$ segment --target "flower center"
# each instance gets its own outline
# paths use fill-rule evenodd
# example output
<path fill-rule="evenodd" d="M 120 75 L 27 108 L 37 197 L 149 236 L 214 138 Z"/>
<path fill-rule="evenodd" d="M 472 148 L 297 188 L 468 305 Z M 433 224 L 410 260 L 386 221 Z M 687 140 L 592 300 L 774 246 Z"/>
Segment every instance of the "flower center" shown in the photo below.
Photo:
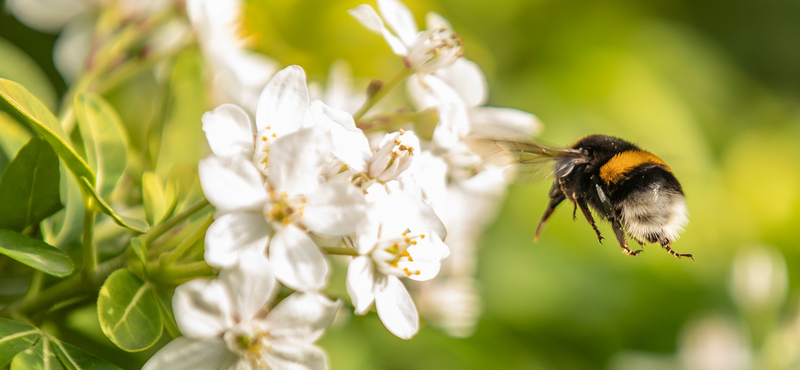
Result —
<path fill-rule="evenodd" d="M 264 205 L 264 214 L 267 220 L 272 222 L 279 223 L 283 226 L 287 226 L 292 223 L 302 218 L 305 205 L 307 201 L 305 197 L 301 195 L 291 196 L 284 192 L 278 195 L 273 189 L 269 193 L 271 201 Z"/>
<path fill-rule="evenodd" d="M 413 256 L 409 253 L 408 248 L 419 243 L 418 242 L 426 237 L 424 234 L 412 234 L 407 230 L 398 237 L 381 240 L 378 246 L 373 254 L 373 258 L 386 264 L 391 268 L 392 275 L 405 276 L 420 275 L 421 271 L 410 269 L 407 264 L 414 261 Z"/>
<path fill-rule="evenodd" d="M 260 170 L 265 171 L 268 165 L 268 155 L 272 142 L 277 138 L 277 134 L 271 129 L 271 126 L 268 126 L 256 135 L 255 146 L 255 150 L 253 158 L 253 162 Z"/>
<path fill-rule="evenodd" d="M 266 353 L 271 350 L 271 338 L 269 333 L 251 325 L 244 326 L 239 324 L 224 334 L 223 338 L 229 350 L 237 355 L 243 360 L 250 363 L 254 368 L 263 369 L 268 369 L 270 368 L 266 360 Z"/>
<path fill-rule="evenodd" d="M 416 69 L 422 72 L 431 72 L 451 64 L 457 59 L 463 55 L 462 48 L 463 42 L 456 33 L 443 27 L 441 28 L 428 30 L 418 37 L 415 41 L 409 48 L 409 52 L 403 59 L 405 66 L 410 69 Z M 420 68 L 421 66 L 431 64 L 425 68 Z"/>

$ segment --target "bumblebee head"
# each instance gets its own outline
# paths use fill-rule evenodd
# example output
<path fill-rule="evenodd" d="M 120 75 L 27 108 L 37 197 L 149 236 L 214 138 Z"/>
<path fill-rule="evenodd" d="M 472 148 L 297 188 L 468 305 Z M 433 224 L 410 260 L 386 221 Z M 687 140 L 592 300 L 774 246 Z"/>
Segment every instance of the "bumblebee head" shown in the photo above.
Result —
<path fill-rule="evenodd" d="M 582 137 L 572 144 L 571 148 L 580 150 L 590 164 L 598 168 L 607 162 L 616 155 L 623 152 L 634 150 L 641 150 L 635 145 L 619 138 L 608 136 L 595 134 Z"/>

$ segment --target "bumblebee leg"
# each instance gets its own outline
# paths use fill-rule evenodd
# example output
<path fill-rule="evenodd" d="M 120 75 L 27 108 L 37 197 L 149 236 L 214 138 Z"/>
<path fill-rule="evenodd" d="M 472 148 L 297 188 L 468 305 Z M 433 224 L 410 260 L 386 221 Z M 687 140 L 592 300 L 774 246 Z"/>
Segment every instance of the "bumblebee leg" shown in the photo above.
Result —
<path fill-rule="evenodd" d="M 576 218 L 577 207 L 577 202 L 572 203 L 574 204 L 573 215 L 573 222 Z"/>
<path fill-rule="evenodd" d="M 635 256 L 642 252 L 642 249 L 633 252 L 628 246 L 622 226 L 614 213 L 609 200 L 605 193 L 602 189 L 599 184 L 596 183 L 596 190 L 601 201 L 608 220 L 612 223 L 612 228 L 623 252 L 628 255 Z"/>
<path fill-rule="evenodd" d="M 670 247 L 671 243 L 672 242 L 667 239 L 664 240 L 666 241 L 662 240 L 661 244 L 663 248 L 667 250 L 670 254 L 677 258 L 686 257 L 690 258 L 694 261 L 693 255 L 691 254 L 680 254 L 675 251 Z"/>
<path fill-rule="evenodd" d="M 602 240 L 604 239 L 596 226 L 595 220 L 594 220 L 589 208 L 584 200 L 580 199 L 576 199 L 575 203 L 581 210 L 586 219 L 596 234 L 600 243 L 602 244 Z"/>
<path fill-rule="evenodd" d="M 547 208 L 538 224 L 535 235 L 534 241 L 538 241 L 539 236 L 546 222 L 552 214 L 557 206 L 566 198 L 564 194 L 559 191 L 557 193 L 551 194 L 551 198 Z"/>

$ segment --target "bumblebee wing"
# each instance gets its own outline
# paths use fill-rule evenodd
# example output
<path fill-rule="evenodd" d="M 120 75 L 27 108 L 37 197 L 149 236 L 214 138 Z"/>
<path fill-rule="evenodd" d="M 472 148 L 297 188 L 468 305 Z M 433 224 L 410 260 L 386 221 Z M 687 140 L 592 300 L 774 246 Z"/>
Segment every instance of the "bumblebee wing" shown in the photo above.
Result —
<path fill-rule="evenodd" d="M 525 183 L 539 181 L 551 175 L 559 158 L 566 158 L 579 159 L 584 158 L 583 154 L 578 150 L 570 148 L 561 148 L 542 145 L 537 143 L 508 140 L 501 140 L 477 138 L 469 138 L 464 140 L 465 144 L 477 154 L 481 156 L 489 163 L 502 166 L 511 166 L 503 173 L 507 179 L 516 179 L 516 181 Z M 571 171 L 571 167 L 574 166 L 575 161 L 559 161 L 561 166 L 566 166 L 567 173 Z"/>

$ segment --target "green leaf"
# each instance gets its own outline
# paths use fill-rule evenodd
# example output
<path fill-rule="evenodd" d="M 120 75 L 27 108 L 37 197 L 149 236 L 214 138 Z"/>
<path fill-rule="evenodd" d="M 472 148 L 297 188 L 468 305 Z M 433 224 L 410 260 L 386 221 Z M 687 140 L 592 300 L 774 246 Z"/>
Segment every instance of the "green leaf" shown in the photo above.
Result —
<path fill-rule="evenodd" d="M 19 353 L 13 360 L 11 364 L 11 370 L 64 370 L 64 368 L 58 360 L 52 346 L 51 340 L 46 336 L 42 336 L 40 340 L 34 346 Z"/>
<path fill-rule="evenodd" d="M 74 269 L 74 265 L 70 258 L 62 251 L 40 240 L 29 237 L 10 230 L 0 230 L 0 254 L 4 254 L 22 263 L 51 275 L 61 277 L 70 275 Z"/>
<path fill-rule="evenodd" d="M 59 191 L 59 163 L 58 158 L 48 143 L 40 137 L 34 137 L 22 148 L 8 166 L 0 179 L 0 228 L 22 231 L 27 226 L 37 224 L 62 208 Z"/>
<path fill-rule="evenodd" d="M 5 79 L 0 79 L 0 95 L 18 111 L 28 118 L 34 127 L 47 141 L 64 161 L 67 166 L 76 177 L 86 177 L 93 185 L 95 182 L 95 174 L 88 165 L 71 146 L 68 136 L 57 120 L 44 104 L 26 90 L 21 84 Z"/>
<path fill-rule="evenodd" d="M 19 122 L 10 115 L 8 113 L 0 111 L 0 131 L 3 135 L 0 135 L 0 147 L 9 158 L 13 158 L 22 147 L 29 141 L 32 136 L 30 132 L 23 127 Z"/>
<path fill-rule="evenodd" d="M 97 206 L 101 209 L 101 211 L 109 216 L 119 225 L 128 229 L 142 233 L 146 232 L 149 228 L 148 224 L 145 221 L 138 219 L 120 215 L 115 212 L 98 194 L 87 178 L 81 178 L 81 182 L 84 187 L 89 193 L 93 200 L 97 202 Z"/>
<path fill-rule="evenodd" d="M 101 196 L 106 197 L 112 192 L 127 167 L 127 139 L 122 122 L 114 108 L 99 95 L 91 93 L 85 93 L 76 95 L 74 102 L 75 113 L 85 148 L 88 165 L 95 171 L 97 177 L 95 187 Z"/>
<path fill-rule="evenodd" d="M 51 345 L 62 364 L 69 370 L 120 370 L 120 368 L 105 361 L 89 354 L 67 343 L 59 341 L 54 338 L 51 338 Z"/>
<path fill-rule="evenodd" d="M 161 181 L 158 176 L 152 172 L 147 172 L 143 174 L 142 183 L 143 201 L 147 222 L 151 225 L 155 225 L 156 222 L 160 222 L 166 214 L 166 196 Z"/>
<path fill-rule="evenodd" d="M 156 293 L 159 304 L 160 311 L 162 315 L 162 319 L 165 327 L 170 336 L 174 338 L 180 337 L 182 334 L 179 329 L 175 320 L 172 308 L 172 297 L 174 293 L 171 289 L 169 290 L 162 288 L 157 288 Z"/>
<path fill-rule="evenodd" d="M 161 219 L 160 222 L 164 221 L 172 216 L 177 208 L 179 200 L 179 196 L 177 188 L 177 184 L 173 181 L 168 181 L 166 188 L 165 195 L 165 200 L 166 208 L 165 213 Z"/>
<path fill-rule="evenodd" d="M 0 318 L 0 369 L 6 365 L 20 352 L 32 346 L 42 333 L 36 327 L 23 323 L 3 318 Z"/>
<path fill-rule="evenodd" d="M 57 95 L 47 76 L 34 60 L 13 44 L 0 37 L 0 53 L 3 57 L 0 60 L 0 78 L 6 78 L 17 82 L 24 86 L 36 96 L 51 110 L 55 110 L 57 106 Z"/>
<path fill-rule="evenodd" d="M 157 341 L 161 334 L 163 325 L 153 284 L 140 279 L 127 269 L 122 269 L 111 274 L 102 287 L 98 299 L 98 310 L 101 327 L 106 336 L 120 348 L 127 351 L 140 351 L 149 348 Z"/>

